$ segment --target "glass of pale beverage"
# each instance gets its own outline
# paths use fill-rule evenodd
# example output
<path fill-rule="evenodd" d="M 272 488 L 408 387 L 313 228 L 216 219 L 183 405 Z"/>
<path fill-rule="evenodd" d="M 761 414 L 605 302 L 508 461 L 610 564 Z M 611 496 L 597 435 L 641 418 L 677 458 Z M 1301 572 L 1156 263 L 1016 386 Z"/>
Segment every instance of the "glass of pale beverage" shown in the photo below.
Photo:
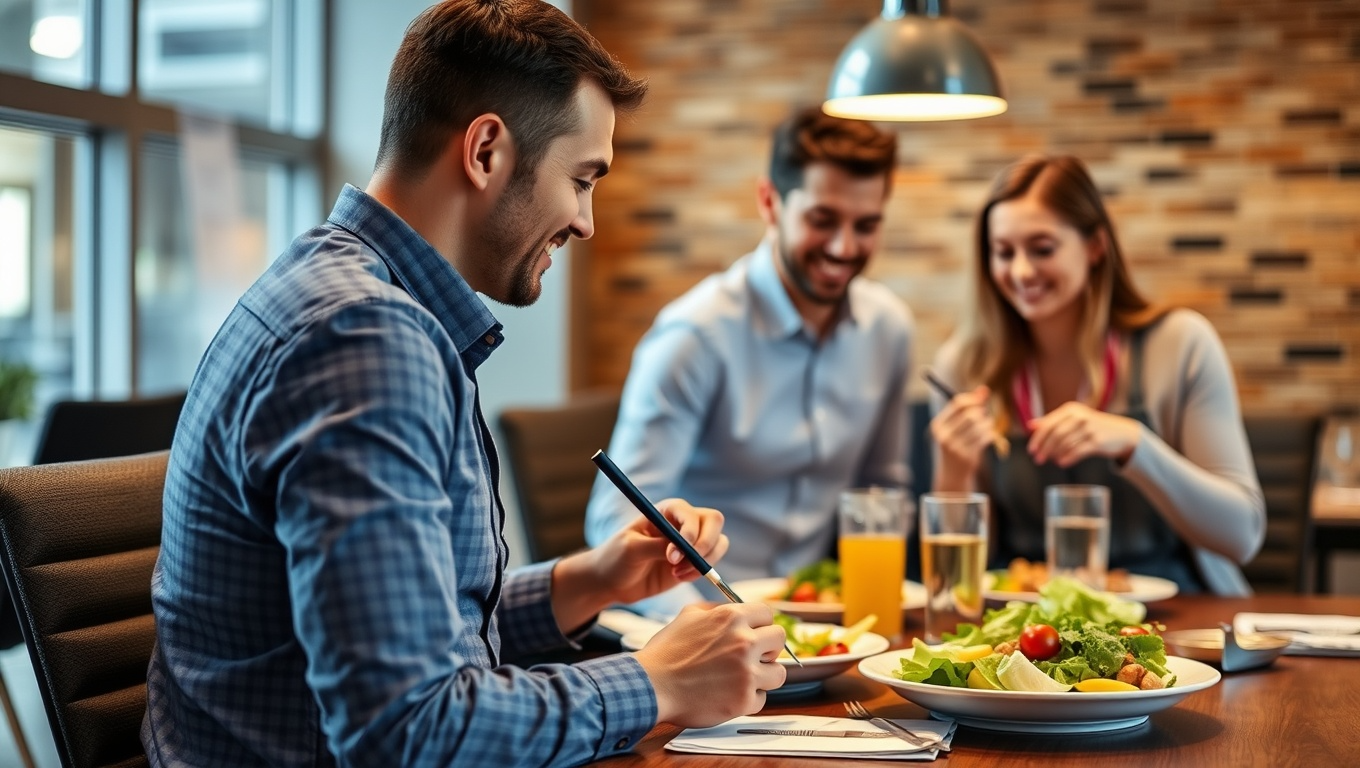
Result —
<path fill-rule="evenodd" d="M 1049 576 L 1067 576 L 1075 578 L 1098 590 L 1105 588 L 1109 548 L 1110 522 L 1110 496 L 1108 487 L 1096 485 L 1052 485 L 1045 489 L 1045 543 Z"/>
<path fill-rule="evenodd" d="M 902 603 L 902 587 L 906 563 L 906 541 L 913 509 L 902 489 L 873 487 L 847 490 L 841 493 L 839 505 L 839 555 L 841 575 L 842 624 L 849 626 L 871 614 L 877 616 L 873 631 L 892 640 L 900 636 L 903 622 Z"/>
<path fill-rule="evenodd" d="M 921 496 L 920 533 L 922 575 L 928 594 L 925 612 L 925 633 L 927 642 L 940 642 L 945 632 L 954 632 L 960 622 L 980 623 L 983 611 L 983 594 L 990 509 L 988 497 L 980 493 L 934 493 Z"/>

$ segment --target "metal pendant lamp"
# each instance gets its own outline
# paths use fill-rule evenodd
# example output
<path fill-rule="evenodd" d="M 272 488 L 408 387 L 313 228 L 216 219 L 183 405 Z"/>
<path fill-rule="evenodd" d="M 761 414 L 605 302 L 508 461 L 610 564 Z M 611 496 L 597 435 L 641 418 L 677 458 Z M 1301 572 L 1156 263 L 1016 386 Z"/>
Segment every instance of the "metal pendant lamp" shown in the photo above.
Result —
<path fill-rule="evenodd" d="M 1001 114 L 1007 107 L 996 70 L 978 39 L 958 21 L 945 15 L 944 0 L 885 0 L 882 16 L 861 31 L 842 52 L 832 72 L 823 111 L 832 116 L 879 121 L 927 121 L 977 118 Z"/>

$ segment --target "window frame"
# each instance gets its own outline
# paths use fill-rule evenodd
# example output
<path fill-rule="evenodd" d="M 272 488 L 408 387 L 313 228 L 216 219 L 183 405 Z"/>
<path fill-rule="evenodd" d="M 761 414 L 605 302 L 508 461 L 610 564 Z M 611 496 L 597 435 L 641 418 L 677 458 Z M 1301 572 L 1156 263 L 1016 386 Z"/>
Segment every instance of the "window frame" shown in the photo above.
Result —
<path fill-rule="evenodd" d="M 177 142 L 179 110 L 172 104 L 144 99 L 137 87 L 140 0 L 108 0 L 90 3 L 86 29 L 88 88 L 75 88 L 41 81 L 22 73 L 0 71 L 0 126 L 76 136 L 73 331 L 74 397 L 121 398 L 137 396 L 139 340 L 135 286 L 135 252 L 140 239 L 140 159 L 146 143 Z M 271 5 L 274 50 L 285 49 L 290 75 L 272 89 L 270 126 L 262 126 L 234 116 L 223 116 L 235 125 L 241 156 L 278 165 L 283 210 L 271 219 L 268 246 L 275 249 L 324 214 L 321 192 L 327 145 L 324 123 L 328 86 L 325 68 L 330 40 L 326 23 L 331 4 L 326 0 L 275 0 Z"/>

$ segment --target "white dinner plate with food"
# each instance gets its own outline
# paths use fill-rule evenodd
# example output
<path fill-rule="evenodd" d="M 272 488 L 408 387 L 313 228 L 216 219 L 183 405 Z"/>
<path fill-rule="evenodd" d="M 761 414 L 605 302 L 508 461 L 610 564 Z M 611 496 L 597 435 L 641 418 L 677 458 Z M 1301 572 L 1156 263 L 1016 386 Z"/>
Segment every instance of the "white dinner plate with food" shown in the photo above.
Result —
<path fill-rule="evenodd" d="M 784 599 L 789 587 L 787 578 L 775 577 L 731 582 L 730 586 L 744 601 L 753 602 L 757 601 L 766 603 L 776 610 L 808 621 L 833 622 L 842 619 L 843 607 L 842 602 L 797 602 Z M 927 592 L 922 584 L 912 581 L 902 581 L 902 606 L 904 610 L 923 608 L 927 601 Z"/>
<path fill-rule="evenodd" d="M 1158 577 L 1135 574 L 1127 574 L 1128 590 L 1110 591 L 1116 596 L 1129 600 L 1145 603 L 1161 601 L 1175 596 L 1178 592 L 1178 585 L 1173 581 Z M 986 575 L 987 586 L 984 591 L 984 597 L 989 600 L 1007 602 L 1012 600 L 1030 602 L 1037 602 L 1041 596 L 1036 591 L 1013 591 L 996 589 L 995 586 L 1002 578 L 1004 571 L 989 571 Z"/>
<path fill-rule="evenodd" d="M 801 657 L 801 666 L 783 654 L 778 660 L 787 670 L 785 685 L 776 691 L 770 691 L 770 695 L 801 695 L 818 690 L 824 680 L 847 671 L 857 662 L 887 650 L 891 644 L 885 637 L 871 632 L 863 632 L 849 648 L 849 652 L 823 656 Z M 837 643 L 846 630 L 843 626 L 821 623 L 800 623 L 795 626 L 795 632 L 804 638 L 831 630 L 830 639 Z M 624 650 L 639 650 L 662 628 L 658 626 L 650 629 L 639 629 L 624 635 L 619 642 Z"/>
<path fill-rule="evenodd" d="M 1102 732 L 1136 727 L 1146 722 L 1150 714 L 1171 707 L 1192 693 L 1214 686 L 1222 678 L 1219 672 L 1206 664 L 1180 657 L 1168 657 L 1166 667 L 1177 676 L 1171 688 L 1142 691 L 1088 693 L 1072 691 L 1053 693 L 981 690 L 903 681 L 892 674 L 900 668 L 900 659 L 913 651 L 899 650 L 875 655 L 860 661 L 858 669 L 865 677 L 887 685 L 903 698 L 925 708 L 936 719 L 953 719 L 964 725 L 987 730 L 1041 734 L 1072 734 Z"/>

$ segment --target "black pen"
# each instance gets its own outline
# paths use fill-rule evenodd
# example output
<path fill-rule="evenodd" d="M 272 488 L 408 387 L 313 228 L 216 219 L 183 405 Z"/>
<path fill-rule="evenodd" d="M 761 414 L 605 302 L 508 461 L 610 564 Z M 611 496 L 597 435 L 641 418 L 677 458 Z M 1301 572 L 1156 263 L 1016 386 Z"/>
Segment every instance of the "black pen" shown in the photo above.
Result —
<path fill-rule="evenodd" d="M 953 389 L 939 378 L 930 368 L 923 370 L 923 377 L 930 386 L 947 401 L 952 400 L 957 394 Z M 996 432 L 992 442 L 999 456 L 1005 458 L 1008 454 L 1010 445 L 1008 438 Z"/>
<path fill-rule="evenodd" d="M 925 369 L 923 375 L 927 383 L 935 389 L 946 401 L 951 400 L 956 396 L 956 392 L 935 375 L 933 371 L 929 369 Z"/>
<path fill-rule="evenodd" d="M 726 583 L 718 572 L 679 532 L 602 450 L 598 450 L 591 459 L 601 471 L 646 518 L 670 541 L 675 545 L 692 565 L 733 603 L 744 603 L 740 596 Z M 804 666 L 785 641 L 784 648 L 799 666 Z"/>

